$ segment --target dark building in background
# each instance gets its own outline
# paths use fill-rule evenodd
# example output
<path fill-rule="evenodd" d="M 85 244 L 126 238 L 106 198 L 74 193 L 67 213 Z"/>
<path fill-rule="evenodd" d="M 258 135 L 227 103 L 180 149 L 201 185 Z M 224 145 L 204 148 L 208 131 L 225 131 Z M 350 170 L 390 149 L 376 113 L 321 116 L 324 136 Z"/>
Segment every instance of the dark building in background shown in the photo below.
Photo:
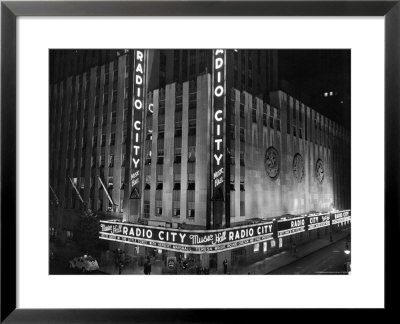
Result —
<path fill-rule="evenodd" d="M 134 199 L 131 186 L 134 130 L 132 107 L 134 75 L 133 50 L 56 50 L 50 52 L 50 167 L 51 203 L 57 198 L 59 205 L 51 205 L 50 232 L 62 241 L 72 239 L 84 204 L 104 219 L 120 219 L 128 222 L 185 229 L 213 229 L 278 218 L 283 215 L 299 215 L 314 211 L 325 211 L 350 208 L 350 138 L 348 114 L 344 108 L 350 106 L 349 83 L 349 52 L 316 51 L 244 50 L 226 50 L 226 89 L 225 178 L 223 197 L 220 203 L 211 187 L 212 172 L 212 98 L 213 74 L 212 50 L 145 50 L 143 124 L 141 130 L 140 164 L 135 163 L 141 175 L 139 199 Z M 276 242 L 270 242 L 262 248 L 249 247 L 218 253 L 218 258 L 229 259 L 239 253 L 249 254 L 269 251 L 276 246 Z M 141 252 L 128 245 L 123 247 L 129 253 L 147 253 L 148 248 L 142 248 Z M 74 183 L 82 198 L 83 205 L 70 181 Z M 209 261 L 207 254 L 202 261 L 206 265 Z"/>

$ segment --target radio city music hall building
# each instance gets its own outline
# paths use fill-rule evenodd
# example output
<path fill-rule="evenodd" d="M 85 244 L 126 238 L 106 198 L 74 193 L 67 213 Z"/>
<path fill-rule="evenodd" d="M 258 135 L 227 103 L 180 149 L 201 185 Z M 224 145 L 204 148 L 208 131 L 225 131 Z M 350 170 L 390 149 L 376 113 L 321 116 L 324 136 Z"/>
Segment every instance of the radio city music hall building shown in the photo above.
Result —
<path fill-rule="evenodd" d="M 331 210 L 350 210 L 350 134 L 347 129 L 308 106 L 280 86 L 277 70 L 278 50 L 128 50 L 110 52 L 93 51 L 60 51 L 53 56 L 54 69 L 50 86 L 50 170 L 51 202 L 55 196 L 59 204 L 50 206 L 50 233 L 63 241 L 72 240 L 83 206 L 73 186 L 78 190 L 87 207 L 96 212 L 103 221 L 100 237 L 110 242 L 110 248 L 120 247 L 130 254 L 146 255 L 155 250 L 169 256 L 179 253 L 193 254 L 206 266 L 219 265 L 226 258 L 230 263 L 260 259 L 296 240 L 304 240 L 304 227 L 311 228 L 311 213 L 323 223 L 322 216 Z M 190 249 L 188 245 L 206 244 L 207 233 L 214 233 L 213 243 L 227 239 L 232 240 L 249 238 L 249 231 L 264 235 L 263 239 L 240 245 L 221 246 L 219 250 Z M 295 227 L 288 236 L 276 234 L 287 219 Z M 173 239 L 183 244 L 172 246 L 166 244 Z M 114 224 L 118 224 L 118 231 L 112 233 Z M 328 226 L 317 229 L 326 233 Z M 349 225 L 349 218 L 339 224 Z"/>

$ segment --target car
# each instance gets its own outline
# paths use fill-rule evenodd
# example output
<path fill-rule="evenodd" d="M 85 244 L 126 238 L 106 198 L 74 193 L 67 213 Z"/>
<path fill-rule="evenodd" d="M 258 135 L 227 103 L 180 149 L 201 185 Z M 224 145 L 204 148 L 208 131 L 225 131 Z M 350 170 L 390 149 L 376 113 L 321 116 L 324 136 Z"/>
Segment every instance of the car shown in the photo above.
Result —
<path fill-rule="evenodd" d="M 89 272 L 99 270 L 99 266 L 97 260 L 89 255 L 85 255 L 80 257 L 75 257 L 75 258 L 69 261 L 69 268 L 71 269 L 75 269 L 80 270 L 83 272 Z"/>

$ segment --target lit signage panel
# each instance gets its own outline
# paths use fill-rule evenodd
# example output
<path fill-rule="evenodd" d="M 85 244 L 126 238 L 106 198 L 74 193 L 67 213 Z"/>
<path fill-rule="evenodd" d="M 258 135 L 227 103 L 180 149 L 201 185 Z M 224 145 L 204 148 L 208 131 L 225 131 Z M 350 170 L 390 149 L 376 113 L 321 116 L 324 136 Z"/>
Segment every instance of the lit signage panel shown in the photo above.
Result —
<path fill-rule="evenodd" d="M 214 50 L 213 53 L 213 136 L 213 158 L 212 156 L 213 170 L 212 178 L 214 199 L 219 200 L 223 199 L 222 195 L 224 182 L 224 163 L 225 159 L 224 154 L 224 119 L 226 103 L 226 50 Z"/>
<path fill-rule="evenodd" d="M 307 216 L 308 220 L 307 230 L 312 230 L 328 226 L 330 226 L 330 214 L 324 214 L 322 215 L 311 215 Z"/>
<path fill-rule="evenodd" d="M 216 230 L 184 230 L 150 226 L 119 222 L 107 221 L 100 221 L 101 229 L 98 235 L 100 239 L 115 241 L 144 246 L 160 249 L 198 254 L 209 253 L 214 253 L 266 241 L 273 239 L 273 222 L 268 222 Z"/>
<path fill-rule="evenodd" d="M 339 224 L 347 223 L 348 221 L 350 224 L 351 218 L 351 211 L 349 210 L 345 211 L 343 211 L 336 213 L 332 214 L 332 225 Z"/>
<path fill-rule="evenodd" d="M 289 219 L 282 220 L 278 220 L 277 223 L 278 238 L 303 232 L 305 231 L 305 218 L 303 217 L 298 217 Z"/>
<path fill-rule="evenodd" d="M 134 68 L 133 91 L 133 137 L 131 151 L 132 151 L 131 170 L 131 174 L 130 178 L 131 184 L 131 192 L 130 199 L 139 199 L 141 195 L 141 191 L 140 189 L 141 183 L 140 179 L 141 179 L 140 169 L 141 161 L 142 131 L 143 109 L 144 104 L 143 100 L 144 96 L 144 50 L 134 50 Z"/>

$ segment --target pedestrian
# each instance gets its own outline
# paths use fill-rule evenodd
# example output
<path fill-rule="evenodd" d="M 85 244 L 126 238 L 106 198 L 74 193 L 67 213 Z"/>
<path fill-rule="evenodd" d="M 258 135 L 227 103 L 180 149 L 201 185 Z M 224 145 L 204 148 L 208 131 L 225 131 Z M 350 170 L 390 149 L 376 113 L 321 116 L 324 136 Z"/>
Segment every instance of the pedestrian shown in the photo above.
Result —
<path fill-rule="evenodd" d="M 223 262 L 224 272 L 225 275 L 227 273 L 227 269 L 228 265 L 227 259 L 226 258 Z"/>
<path fill-rule="evenodd" d="M 146 261 L 144 263 L 144 274 L 147 275 L 149 274 L 149 257 L 147 257 Z"/>
<path fill-rule="evenodd" d="M 147 259 L 147 274 L 150 275 L 151 271 L 151 264 L 149 256 Z"/>
<path fill-rule="evenodd" d="M 121 275 L 123 267 L 123 263 L 121 261 L 119 264 L 119 275 Z"/>

